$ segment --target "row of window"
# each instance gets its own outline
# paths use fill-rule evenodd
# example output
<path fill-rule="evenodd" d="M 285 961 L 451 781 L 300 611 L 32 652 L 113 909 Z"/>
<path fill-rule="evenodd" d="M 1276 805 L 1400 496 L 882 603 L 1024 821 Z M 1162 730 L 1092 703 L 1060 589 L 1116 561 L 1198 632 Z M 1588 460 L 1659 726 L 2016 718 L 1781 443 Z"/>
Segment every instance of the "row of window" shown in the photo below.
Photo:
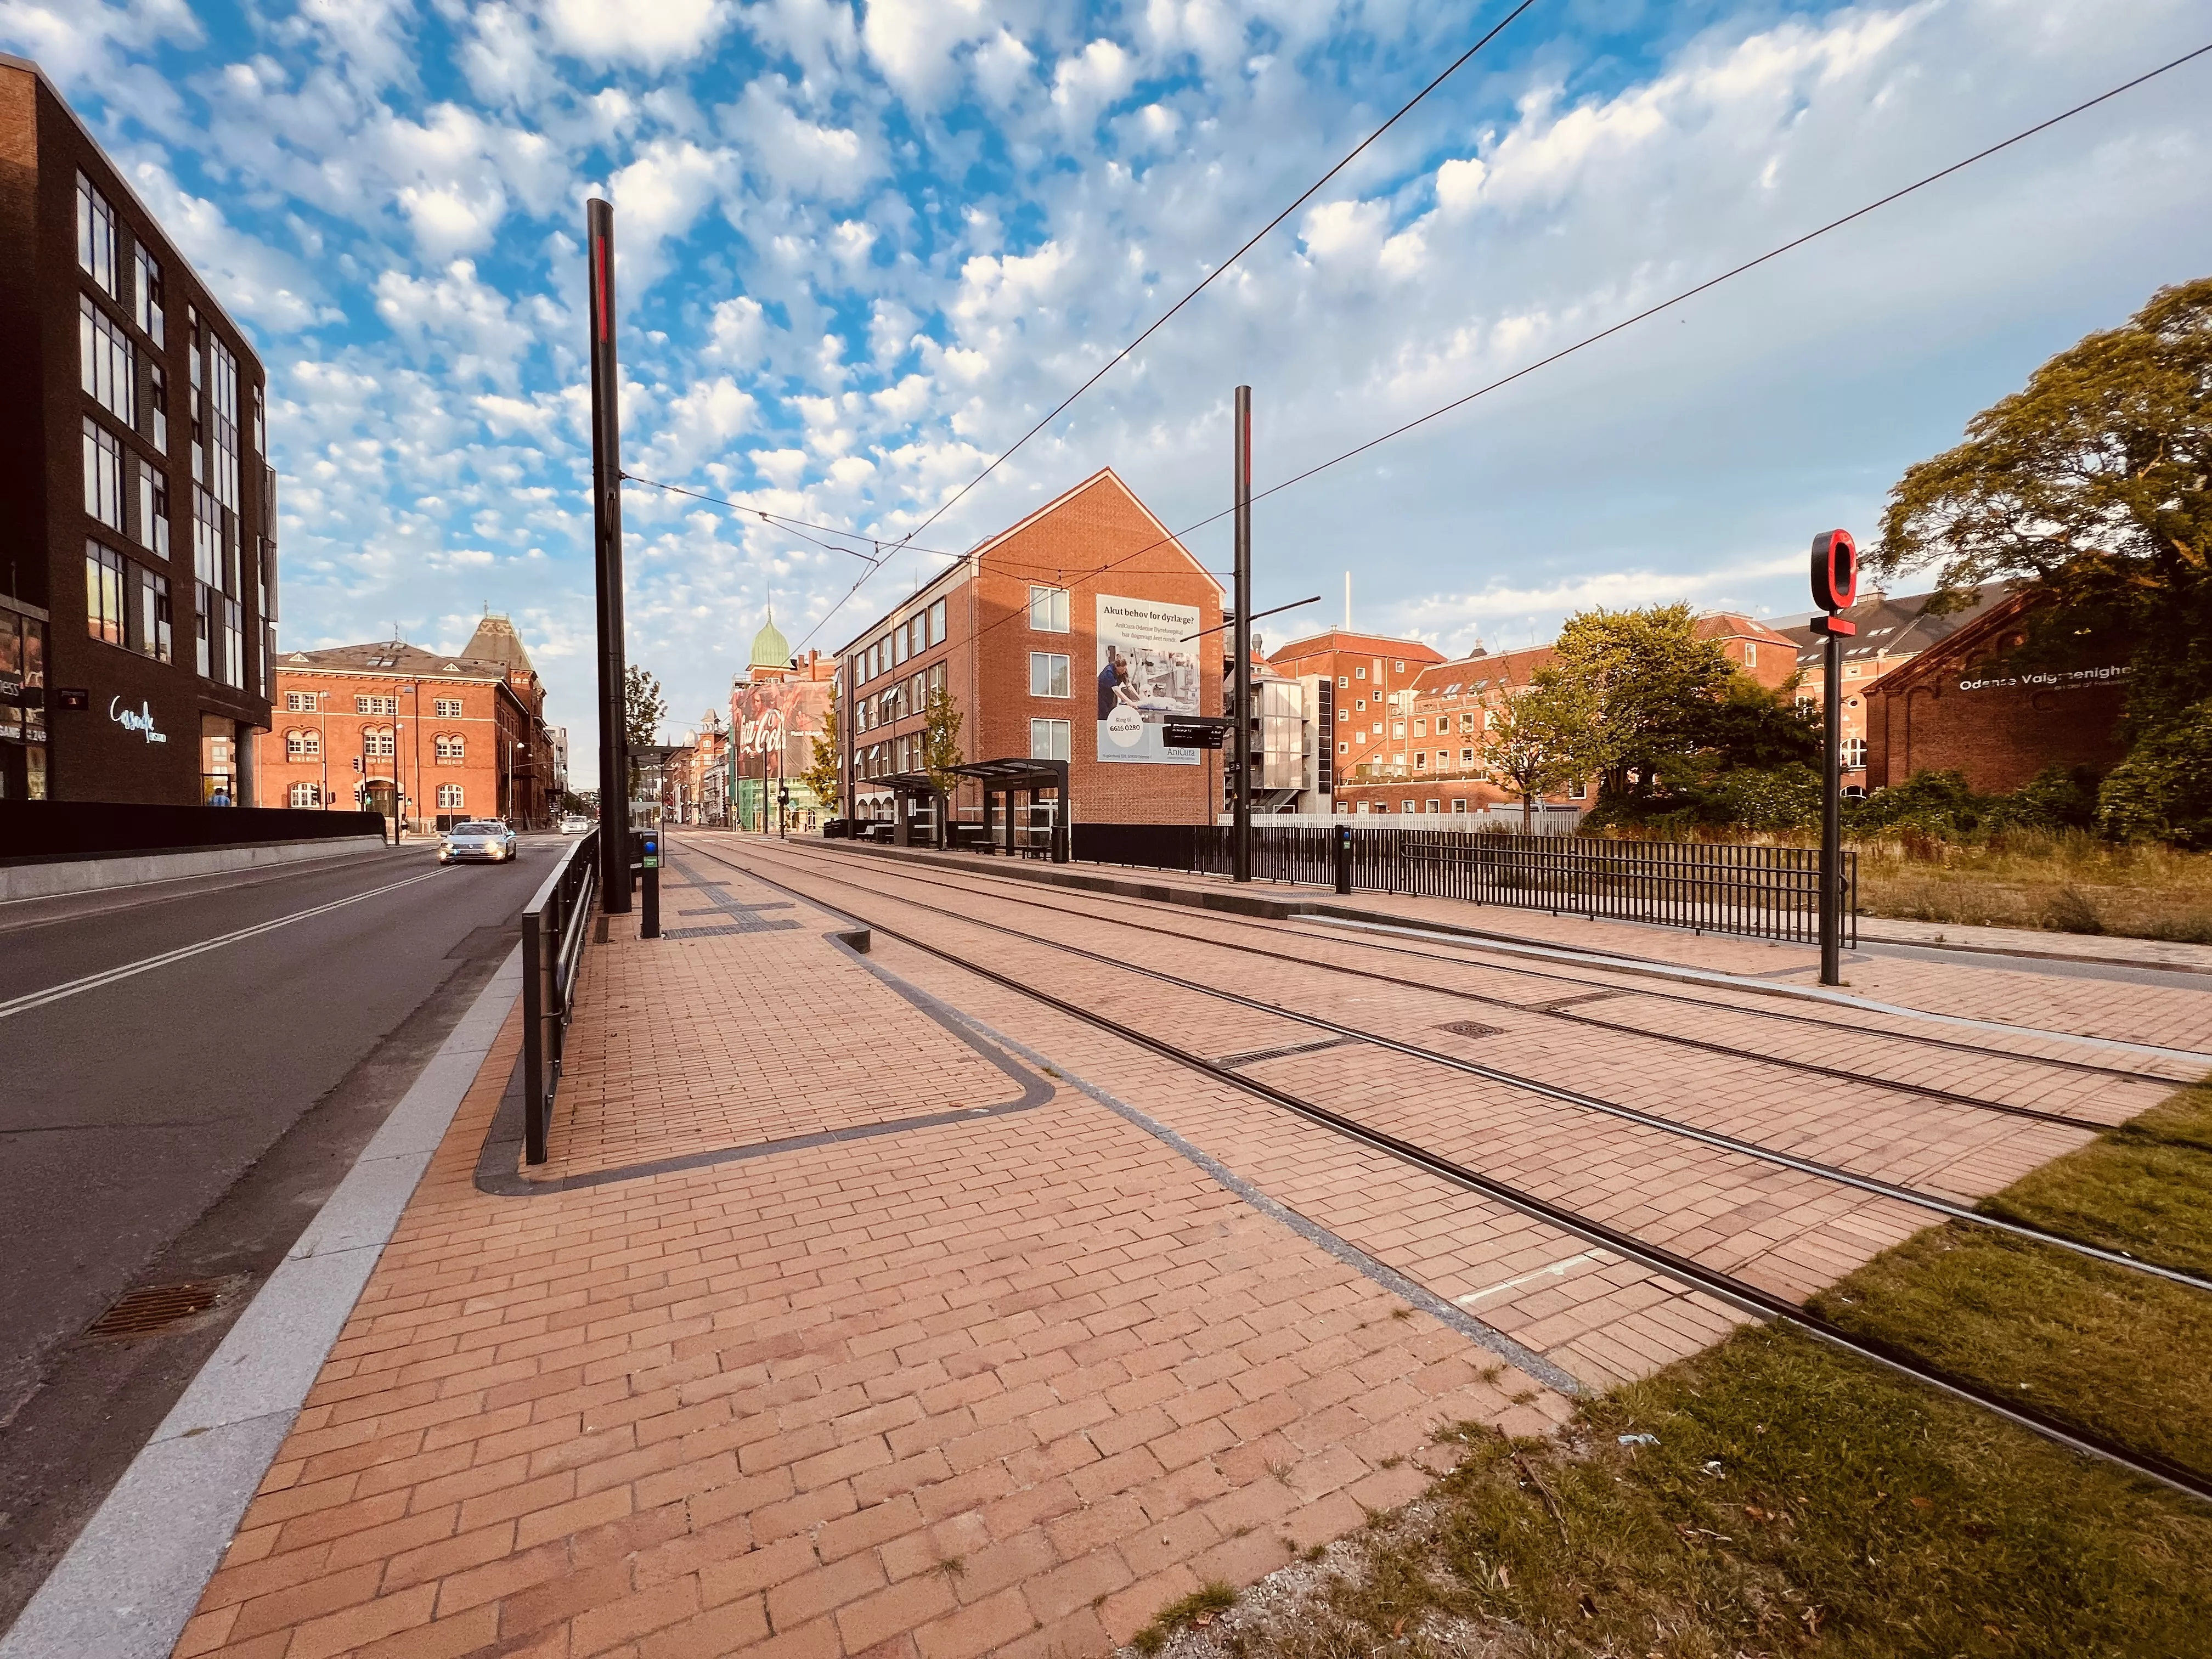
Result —
<path fill-rule="evenodd" d="M 398 711 L 397 696 L 355 696 L 354 712 L 360 714 L 395 716 Z M 333 694 L 311 691 L 289 690 L 283 695 L 286 712 L 322 713 L 321 697 Z M 440 720 L 464 718 L 464 701 L 459 698 L 434 699 L 434 715 Z"/>
<path fill-rule="evenodd" d="M 890 632 L 866 645 L 856 655 L 855 684 L 864 684 L 902 665 L 910 658 L 945 641 L 947 621 L 946 601 L 941 599 L 894 627 Z"/>
<path fill-rule="evenodd" d="M 86 558 L 88 633 L 91 638 L 134 651 L 165 664 L 173 660 L 173 611 L 168 580 L 96 542 L 88 542 Z"/>
<path fill-rule="evenodd" d="M 925 710 L 932 695 L 949 688 L 949 666 L 941 661 L 877 694 L 859 699 L 855 704 L 855 732 L 864 732 Z"/>
<path fill-rule="evenodd" d="M 284 733 L 287 759 L 305 760 L 319 758 L 322 752 L 322 733 L 318 728 L 289 728 Z M 440 734 L 433 737 L 434 757 L 438 763 L 459 763 L 465 760 L 465 739 L 459 734 Z M 365 728 L 362 732 L 363 754 L 387 756 L 393 752 L 394 734 L 389 728 Z"/>
<path fill-rule="evenodd" d="M 313 808 L 321 806 L 325 804 L 320 785 L 311 782 L 295 782 L 290 786 L 288 793 L 288 804 L 293 808 Z M 464 811 L 464 786 L 448 783 L 437 785 L 436 794 L 437 810 L 442 812 Z"/>

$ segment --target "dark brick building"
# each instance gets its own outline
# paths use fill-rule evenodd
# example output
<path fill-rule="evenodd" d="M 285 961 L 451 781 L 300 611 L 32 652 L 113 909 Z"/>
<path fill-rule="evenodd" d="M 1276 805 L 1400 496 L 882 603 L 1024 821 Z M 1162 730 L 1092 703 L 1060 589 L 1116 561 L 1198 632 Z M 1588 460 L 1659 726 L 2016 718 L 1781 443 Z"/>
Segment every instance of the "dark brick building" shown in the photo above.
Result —
<path fill-rule="evenodd" d="M 2126 689 L 2130 641 L 2086 638 L 2061 661 L 2045 662 L 2049 651 L 2028 653 L 2030 599 L 2015 593 L 1983 608 L 1970 619 L 1866 689 L 1866 775 L 1869 789 L 1902 783 L 1920 770 L 1959 770 L 1972 788 L 1988 793 L 2014 789 L 2051 765 L 2106 772 L 2124 753 L 2116 736 Z"/>
<path fill-rule="evenodd" d="M 266 462 L 265 374 L 245 337 L 162 234 L 152 216 L 34 64 L 0 56 L 0 799 L 255 804 L 251 735 L 268 726 L 276 596 L 274 477 Z"/>

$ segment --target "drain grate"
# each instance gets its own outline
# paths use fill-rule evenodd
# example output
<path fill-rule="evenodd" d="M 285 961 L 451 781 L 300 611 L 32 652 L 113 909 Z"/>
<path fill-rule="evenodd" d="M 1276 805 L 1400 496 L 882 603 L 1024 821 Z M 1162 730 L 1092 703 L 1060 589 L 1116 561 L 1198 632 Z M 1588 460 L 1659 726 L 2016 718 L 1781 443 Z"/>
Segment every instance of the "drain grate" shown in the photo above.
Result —
<path fill-rule="evenodd" d="M 1504 1029 L 1470 1020 L 1462 1020 L 1444 1024 L 1436 1028 L 1447 1033 L 1465 1037 L 1478 1038 L 1504 1035 Z"/>
<path fill-rule="evenodd" d="M 245 1279 L 240 1274 L 140 1287 L 128 1291 L 88 1327 L 83 1335 L 89 1340 L 122 1340 L 162 1334 L 225 1304 Z"/>

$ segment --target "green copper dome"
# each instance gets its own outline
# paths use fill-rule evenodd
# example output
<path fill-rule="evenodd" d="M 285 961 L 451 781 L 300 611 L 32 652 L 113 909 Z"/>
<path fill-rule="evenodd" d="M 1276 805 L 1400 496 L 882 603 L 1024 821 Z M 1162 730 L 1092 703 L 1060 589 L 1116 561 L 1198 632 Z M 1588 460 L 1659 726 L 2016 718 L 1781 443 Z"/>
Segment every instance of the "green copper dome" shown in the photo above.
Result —
<path fill-rule="evenodd" d="M 786 669 L 789 667 L 791 653 L 787 640 L 775 624 L 771 610 L 764 624 L 753 641 L 750 659 L 750 666 Z"/>

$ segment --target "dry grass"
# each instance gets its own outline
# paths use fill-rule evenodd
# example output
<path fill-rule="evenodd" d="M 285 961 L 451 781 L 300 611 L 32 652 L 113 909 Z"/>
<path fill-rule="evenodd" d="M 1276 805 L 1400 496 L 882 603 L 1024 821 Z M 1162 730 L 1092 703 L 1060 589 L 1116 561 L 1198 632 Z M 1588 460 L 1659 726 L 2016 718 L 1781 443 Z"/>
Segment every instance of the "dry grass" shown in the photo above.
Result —
<path fill-rule="evenodd" d="M 1865 914 L 1941 923 L 2096 933 L 2212 944 L 2212 854 L 2183 852 L 2164 847 L 2115 845 L 2076 830 L 2047 834 L 2014 833 L 1984 845 L 1959 845 L 1913 838 L 1870 840 L 1853 843 L 1859 854 L 1860 897 Z"/>
<path fill-rule="evenodd" d="M 1471 1424 L 1445 1432 L 1436 1449 L 1458 1462 L 1417 1503 L 1248 1591 L 1207 1628 L 1165 1620 L 1147 1635 L 1164 1659 L 1761 1659 L 1802 1654 L 1867 1659 L 2201 1659 L 2212 1654 L 2212 1510 L 2067 1452 L 1980 1410 L 1935 1394 L 1785 1329 L 1753 1328 L 1646 1381 L 1587 1403 L 1560 1441 L 1511 1441 Z M 2212 1297 L 1969 1228 L 1946 1226 L 1921 1234 L 1841 1283 L 1821 1301 L 1830 1316 L 1914 1348 L 1955 1370 L 2203 1470 L 2212 1460 Z M 2006 1190 L 1994 1206 L 2145 1256 L 2202 1269 L 2212 1262 L 2212 1089 L 2195 1089 Z"/>

